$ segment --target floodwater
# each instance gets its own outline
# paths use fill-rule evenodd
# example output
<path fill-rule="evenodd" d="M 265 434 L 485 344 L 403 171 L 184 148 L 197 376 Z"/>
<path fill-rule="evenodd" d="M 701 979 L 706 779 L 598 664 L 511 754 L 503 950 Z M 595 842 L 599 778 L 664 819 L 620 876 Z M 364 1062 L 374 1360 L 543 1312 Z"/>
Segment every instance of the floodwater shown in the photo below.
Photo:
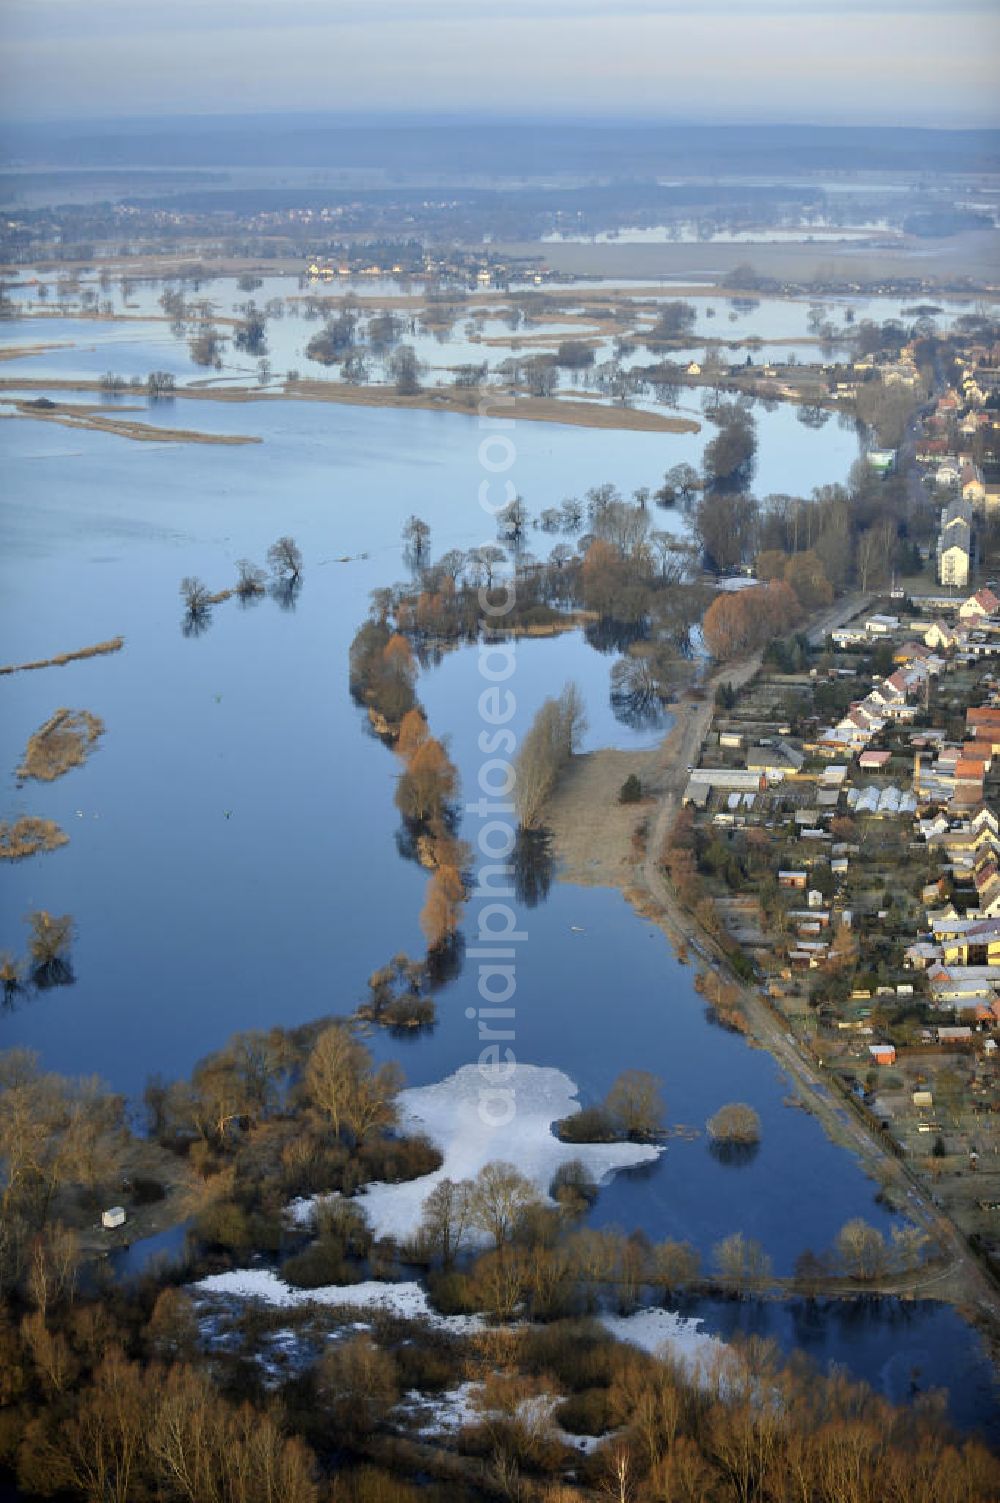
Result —
<path fill-rule="evenodd" d="M 686 243 L 735 244 L 782 244 L 849 243 L 869 241 L 876 230 L 886 235 L 887 222 L 868 222 L 843 228 L 836 228 L 804 223 L 796 227 L 761 227 L 736 230 L 711 228 L 705 232 L 697 223 L 686 221 L 674 224 L 639 227 L 627 226 L 592 234 L 552 232 L 543 236 L 542 243 L 649 244 Z M 898 238 L 898 233 L 892 232 L 888 238 Z"/>
<path fill-rule="evenodd" d="M 208 301 L 215 320 L 233 320 L 250 298 L 261 311 L 271 304 L 281 315 L 268 318 L 263 373 L 258 358 L 234 346 L 231 323 L 217 323 L 223 342 L 220 370 L 194 364 L 187 332 L 174 333 L 159 301 L 165 284 L 154 280 L 101 284 L 85 279 L 76 293 L 64 288 L 65 306 L 77 311 L 63 318 L 53 307 L 61 292 L 57 278 L 26 278 L 9 289 L 13 306 L 22 316 L 0 323 L 0 346 L 64 345 L 4 362 L 3 375 L 42 379 L 89 380 L 111 372 L 127 380 L 148 375 L 150 369 L 168 371 L 178 383 L 281 382 L 289 372 L 316 379 L 340 374 L 306 354 L 311 338 L 323 328 L 323 318 L 309 315 L 309 300 L 320 298 L 325 313 L 352 304 L 360 315 L 356 333 L 372 384 L 392 382 L 391 350 L 369 345 L 369 318 L 378 312 L 378 303 L 401 292 L 422 293 L 422 283 L 400 284 L 389 278 L 348 278 L 331 283 L 311 283 L 292 276 L 265 276 L 253 291 L 241 290 L 235 278 L 223 277 L 178 285 L 189 302 Z M 697 313 L 690 339 L 733 341 L 737 347 L 722 354 L 727 363 L 789 358 L 816 359 L 818 348 L 793 343 L 814 338 L 821 323 L 828 336 L 821 358 L 841 354 L 852 323 L 914 317 L 899 298 L 733 299 L 713 288 L 689 298 Z M 596 365 L 615 358 L 613 337 L 596 338 L 593 323 L 568 324 L 545 316 L 512 329 L 497 305 L 472 318 L 456 301 L 456 317 L 450 329 L 430 330 L 408 309 L 399 310 L 396 343 L 410 345 L 421 365 L 426 385 L 450 384 L 457 367 L 485 365 L 493 377 L 508 358 L 553 353 L 558 341 L 583 338 L 593 342 Z M 658 357 L 640 342 L 654 319 L 651 308 L 637 314 L 636 352 L 620 361 L 625 367 L 649 365 Z M 90 290 L 115 310 L 116 322 L 101 319 L 81 308 L 81 291 Z M 943 301 L 937 323 L 943 330 L 971 306 L 968 302 Z M 649 303 L 672 300 L 671 282 L 643 282 Z M 703 345 L 667 352 L 665 358 L 678 362 L 703 357 Z M 586 384 L 586 372 L 560 371 L 561 389 Z M 580 285 L 616 291 L 627 300 L 635 286 L 604 282 Z"/>
<path fill-rule="evenodd" d="M 23 915 L 40 907 L 75 917 L 74 985 L 22 996 L 0 1020 L 0 1044 L 34 1047 L 49 1069 L 98 1074 L 135 1099 L 152 1072 L 175 1077 L 238 1030 L 292 1024 L 357 1005 L 370 972 L 400 950 L 418 955 L 425 873 L 397 851 L 393 755 L 372 736 L 347 691 L 347 649 L 374 588 L 405 576 L 398 538 L 411 512 L 429 520 L 435 552 L 489 541 L 493 529 L 477 503 L 483 472 L 478 420 L 454 415 L 291 402 L 221 405 L 152 402 L 150 422 L 262 435 L 264 443 L 240 448 L 139 443 L 14 418 L 1 425 L 8 499 L 0 522 L 6 662 L 33 659 L 125 634 L 122 653 L 0 680 L 1 818 L 30 813 L 54 818 L 71 837 L 68 847 L 0 870 L 0 947 L 23 951 Z M 662 1077 L 670 1121 L 700 1129 L 690 1142 L 674 1137 L 655 1167 L 620 1177 L 601 1193 L 594 1220 L 693 1240 L 703 1251 L 736 1228 L 761 1239 L 783 1273 L 805 1247 L 825 1248 L 844 1221 L 859 1214 L 888 1232 L 893 1222 L 853 1157 L 829 1142 L 813 1118 L 785 1102 L 790 1090 L 771 1057 L 710 1023 L 691 979 L 658 930 L 636 916 L 617 892 L 557 883 L 515 903 L 526 938 L 518 958 L 515 1052 L 523 1061 L 565 1069 L 588 1102 L 601 1097 L 622 1068 L 647 1067 Z M 534 512 L 609 479 L 627 494 L 680 459 L 697 459 L 706 437 L 599 431 L 525 422 L 515 429 L 512 478 Z M 609 656 L 575 633 L 516 645 L 514 729 L 523 733 L 544 697 L 575 679 L 588 703 L 588 746 L 649 741 L 613 719 L 608 702 Z M 257 558 L 279 533 L 294 535 L 305 556 L 304 586 L 290 611 L 269 598 L 245 610 L 234 600 L 216 608 L 203 636 L 182 635 L 178 580 L 197 573 L 215 590 L 232 582 L 236 558 Z M 844 478 L 857 442 L 834 422 L 813 433 L 786 408 L 762 415 L 758 488 L 793 490 Z M 476 1058 L 476 975 L 471 964 L 439 994 L 435 1029 L 403 1040 L 376 1031 L 369 1041 L 378 1058 L 399 1057 L 411 1084 L 427 1083 Z M 482 758 L 475 743 L 481 677 L 475 647 L 464 647 L 424 673 L 418 688 L 435 732 L 447 736 L 471 798 Z M 107 732 L 90 762 L 51 785 L 17 786 L 13 773 L 29 734 L 61 704 L 100 714 Z M 914 1307 L 908 1338 L 928 1352 L 924 1376 L 933 1384 L 981 1361 L 978 1339 L 950 1310 Z M 750 1162 L 736 1166 L 713 1159 L 700 1130 L 715 1108 L 731 1098 L 753 1103 L 763 1120 L 763 1144 Z M 899 1309 L 891 1300 L 872 1319 L 879 1341 L 838 1338 L 832 1347 L 855 1371 L 878 1382 Z M 674 513 L 656 512 L 656 526 L 678 525 Z M 543 554 L 547 539 L 533 532 L 531 550 Z"/>

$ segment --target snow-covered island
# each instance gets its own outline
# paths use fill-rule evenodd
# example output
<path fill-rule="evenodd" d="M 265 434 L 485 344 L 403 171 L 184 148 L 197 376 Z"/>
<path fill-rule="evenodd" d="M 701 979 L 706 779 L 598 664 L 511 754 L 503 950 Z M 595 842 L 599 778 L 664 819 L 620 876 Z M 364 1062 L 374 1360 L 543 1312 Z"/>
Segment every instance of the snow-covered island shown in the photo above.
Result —
<path fill-rule="evenodd" d="M 504 1084 L 513 1096 L 514 1116 L 502 1125 L 491 1125 L 479 1110 L 485 1083 L 477 1065 L 466 1065 L 436 1084 L 403 1090 L 398 1097 L 399 1129 L 404 1134 L 424 1134 L 443 1153 L 442 1167 L 428 1175 L 399 1184 L 371 1183 L 357 1199 L 375 1235 L 404 1242 L 417 1233 L 426 1196 L 444 1177 L 457 1181 L 473 1179 L 486 1164 L 499 1160 L 512 1163 L 547 1200 L 551 1182 L 560 1165 L 578 1159 L 596 1184 L 606 1183 L 619 1170 L 654 1161 L 663 1150 L 655 1144 L 630 1143 L 566 1144 L 554 1136 L 552 1124 L 581 1110 L 576 1084 L 561 1069 L 519 1063 Z M 318 1197 L 296 1201 L 290 1209 L 297 1221 L 310 1222 Z"/>

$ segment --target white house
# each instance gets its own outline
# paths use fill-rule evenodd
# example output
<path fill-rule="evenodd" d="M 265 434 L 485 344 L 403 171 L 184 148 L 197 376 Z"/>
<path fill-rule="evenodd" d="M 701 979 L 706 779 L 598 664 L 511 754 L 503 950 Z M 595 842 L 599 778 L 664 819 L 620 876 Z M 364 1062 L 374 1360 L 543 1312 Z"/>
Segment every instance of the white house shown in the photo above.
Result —
<path fill-rule="evenodd" d="M 956 633 L 946 624 L 940 621 L 933 621 L 925 631 L 923 639 L 925 644 L 931 649 L 949 651 L 953 650 L 957 643 Z"/>
<path fill-rule="evenodd" d="M 984 587 L 966 599 L 959 607 L 959 618 L 964 622 L 982 622 L 1000 613 L 1000 599 L 991 589 Z"/>
<path fill-rule="evenodd" d="M 939 543 L 938 554 L 938 577 L 941 584 L 957 588 L 966 588 L 969 582 L 971 550 L 971 533 L 967 524 L 961 523 L 946 535 L 942 533 Z"/>

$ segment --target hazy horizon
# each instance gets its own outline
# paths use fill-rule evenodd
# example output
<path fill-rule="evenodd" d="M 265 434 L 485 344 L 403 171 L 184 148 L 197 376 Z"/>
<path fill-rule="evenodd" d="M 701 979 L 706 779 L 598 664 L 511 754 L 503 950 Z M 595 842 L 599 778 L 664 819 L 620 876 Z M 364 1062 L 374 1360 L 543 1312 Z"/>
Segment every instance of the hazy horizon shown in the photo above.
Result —
<path fill-rule="evenodd" d="M 293 12 L 256 0 L 183 0 L 157 13 L 115 0 L 96 8 L 77 0 L 7 0 L 0 18 L 6 119 L 28 123 L 302 111 L 426 116 L 425 100 L 434 99 L 434 115 L 633 122 L 899 125 L 940 130 L 1000 126 L 995 60 L 1000 53 L 1000 10 L 993 0 L 956 0 L 946 9 L 928 0 L 698 0 L 630 0 L 614 7 L 597 0 L 510 0 L 500 12 L 484 0 L 431 0 L 417 7 L 402 0 L 298 0 Z"/>

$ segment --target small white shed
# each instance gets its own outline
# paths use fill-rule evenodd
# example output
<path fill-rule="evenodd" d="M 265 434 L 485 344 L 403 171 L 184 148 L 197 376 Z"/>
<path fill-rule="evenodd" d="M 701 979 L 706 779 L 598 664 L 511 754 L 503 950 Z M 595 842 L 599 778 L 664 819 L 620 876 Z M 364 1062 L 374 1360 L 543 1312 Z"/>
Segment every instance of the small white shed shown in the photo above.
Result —
<path fill-rule="evenodd" d="M 126 1220 L 126 1213 L 124 1208 L 120 1206 L 115 1206 L 103 1211 L 102 1216 L 102 1227 L 105 1229 L 114 1229 L 122 1226 Z"/>

